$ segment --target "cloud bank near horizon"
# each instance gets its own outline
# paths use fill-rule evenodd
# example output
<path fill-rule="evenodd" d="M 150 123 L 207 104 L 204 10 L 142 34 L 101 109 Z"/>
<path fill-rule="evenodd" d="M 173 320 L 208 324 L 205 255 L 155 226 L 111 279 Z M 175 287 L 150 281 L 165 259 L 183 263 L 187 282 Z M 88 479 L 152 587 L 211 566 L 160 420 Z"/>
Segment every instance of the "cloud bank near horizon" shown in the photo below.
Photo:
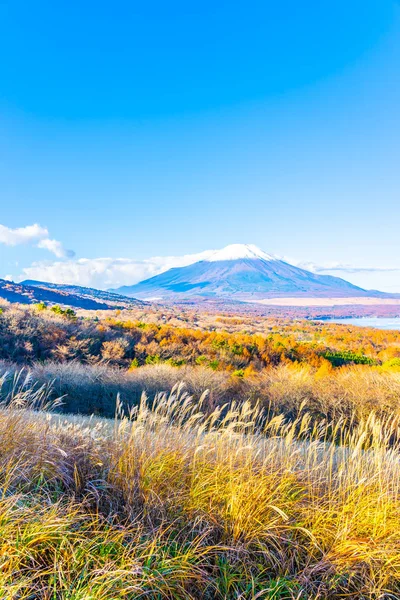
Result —
<path fill-rule="evenodd" d="M 54 261 L 41 261 L 24 268 L 17 280 L 32 279 L 54 283 L 71 284 L 102 289 L 112 289 L 127 285 L 131 285 L 164 272 L 171 268 L 186 266 L 210 257 L 215 250 L 208 250 L 200 253 L 177 256 L 158 256 L 143 260 L 107 257 L 70 259 Z M 346 264 L 332 263 L 321 265 L 308 262 L 303 262 L 283 257 L 278 257 L 289 263 L 316 273 L 329 274 L 347 279 L 353 283 L 367 289 L 377 289 L 390 292 L 400 292 L 400 267 L 359 267 Z"/>
<path fill-rule="evenodd" d="M 199 253 L 180 256 L 153 257 L 145 260 L 139 260 L 127 258 L 113 258 L 107 257 L 90 259 L 86 258 L 53 262 L 45 261 L 35 262 L 30 266 L 24 268 L 18 280 L 31 279 L 56 283 L 72 284 L 103 289 L 110 289 L 133 284 L 161 273 L 175 267 L 183 267 L 208 258 L 214 251 L 210 250 Z"/>

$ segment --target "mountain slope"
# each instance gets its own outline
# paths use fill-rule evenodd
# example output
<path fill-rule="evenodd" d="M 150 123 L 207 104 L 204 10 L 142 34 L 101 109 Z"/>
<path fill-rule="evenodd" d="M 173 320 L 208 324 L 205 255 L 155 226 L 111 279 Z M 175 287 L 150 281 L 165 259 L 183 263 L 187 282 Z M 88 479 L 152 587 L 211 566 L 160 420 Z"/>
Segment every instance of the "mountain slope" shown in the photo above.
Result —
<path fill-rule="evenodd" d="M 65 305 L 75 308 L 81 308 L 91 310 L 99 310 L 112 309 L 118 307 L 124 308 L 133 304 L 138 305 L 144 304 L 142 302 L 105 292 L 105 297 L 97 299 L 88 292 L 97 292 L 97 290 L 88 290 L 88 288 L 79 288 L 79 286 L 56 286 L 56 284 L 47 284 L 39 282 L 34 282 L 30 285 L 23 283 L 16 283 L 6 280 L 0 279 L 0 297 L 10 302 L 16 302 L 24 304 L 29 304 L 41 302 Z"/>
<path fill-rule="evenodd" d="M 88 299 L 93 300 L 99 303 L 105 303 L 108 305 L 115 307 L 115 305 L 122 306 L 140 306 L 145 304 L 142 301 L 127 297 L 113 292 L 84 287 L 70 284 L 58 284 L 33 280 L 24 280 L 21 285 L 47 290 L 79 297 L 83 299 Z"/>
<path fill-rule="evenodd" d="M 263 252 L 255 246 L 235 244 L 227 247 L 213 254 L 209 259 L 184 267 L 172 269 L 135 285 L 122 287 L 116 290 L 118 293 L 144 299 L 179 299 L 191 296 L 226 298 L 249 301 L 271 297 L 306 296 L 319 297 L 350 297 L 380 295 L 376 292 L 368 292 L 342 279 L 327 275 L 319 275 L 289 264 Z"/>

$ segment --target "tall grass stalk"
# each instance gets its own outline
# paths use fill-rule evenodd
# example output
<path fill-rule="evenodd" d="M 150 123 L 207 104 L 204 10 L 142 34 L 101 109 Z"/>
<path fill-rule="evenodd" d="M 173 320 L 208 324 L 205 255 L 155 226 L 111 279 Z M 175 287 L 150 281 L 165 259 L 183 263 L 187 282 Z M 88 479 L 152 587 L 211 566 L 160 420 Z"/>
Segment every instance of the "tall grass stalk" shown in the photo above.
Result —
<path fill-rule="evenodd" d="M 245 403 L 218 407 L 211 415 L 201 410 L 206 397 L 195 403 L 180 385 L 169 393 L 158 394 L 151 403 L 144 394 L 139 406 L 126 413 L 119 404 L 116 421 L 64 416 L 30 409 L 29 402 L 16 403 L 11 395 L 0 409 L 0 598 L 29 600 L 35 598 L 77 600 L 135 598 L 174 599 L 217 599 L 400 598 L 400 482 L 399 425 L 396 418 L 380 419 L 373 414 L 355 424 L 342 418 L 334 422 L 317 422 L 304 412 L 291 422 L 282 416 L 268 416 L 260 407 Z"/>

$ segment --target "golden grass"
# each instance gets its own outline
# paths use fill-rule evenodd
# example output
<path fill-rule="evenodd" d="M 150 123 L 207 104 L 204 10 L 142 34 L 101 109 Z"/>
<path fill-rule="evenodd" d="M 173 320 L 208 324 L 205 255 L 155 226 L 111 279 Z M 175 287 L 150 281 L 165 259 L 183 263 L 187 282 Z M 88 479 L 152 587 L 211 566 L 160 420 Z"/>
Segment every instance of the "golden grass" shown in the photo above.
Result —
<path fill-rule="evenodd" d="M 146 598 L 163 599 L 227 599 L 400 598 L 400 478 L 399 429 L 397 419 L 380 420 L 372 414 L 360 422 L 316 423 L 305 413 L 289 424 L 283 417 L 268 418 L 248 403 L 221 407 L 208 416 L 202 413 L 201 403 L 193 403 L 182 387 L 158 396 L 152 407 L 144 396 L 140 405 L 124 416 L 121 409 L 115 421 L 64 416 L 32 410 L 26 385 L 23 398 L 16 392 L 10 404 L 0 409 L 0 599 L 107 600 Z"/>

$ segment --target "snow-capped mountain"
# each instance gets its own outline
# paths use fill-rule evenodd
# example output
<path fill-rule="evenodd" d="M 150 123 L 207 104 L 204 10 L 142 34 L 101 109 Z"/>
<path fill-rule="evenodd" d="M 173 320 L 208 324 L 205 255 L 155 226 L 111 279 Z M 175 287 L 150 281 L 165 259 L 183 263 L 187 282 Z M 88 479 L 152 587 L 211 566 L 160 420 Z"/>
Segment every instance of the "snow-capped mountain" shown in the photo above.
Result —
<path fill-rule="evenodd" d="M 205 261 L 210 262 L 215 262 L 229 260 L 252 259 L 261 259 L 267 261 L 277 260 L 274 256 L 266 253 L 254 245 L 240 244 L 232 244 L 218 251 L 216 251 Z"/>
<path fill-rule="evenodd" d="M 248 301 L 274 297 L 350 297 L 374 295 L 342 279 L 332 276 L 316 274 L 289 264 L 270 254 L 264 252 L 254 245 L 234 244 L 213 253 L 206 259 L 188 266 L 172 269 L 132 286 L 124 286 L 115 291 L 121 294 L 142 299 L 180 299 L 190 296 L 244 300 Z"/>

